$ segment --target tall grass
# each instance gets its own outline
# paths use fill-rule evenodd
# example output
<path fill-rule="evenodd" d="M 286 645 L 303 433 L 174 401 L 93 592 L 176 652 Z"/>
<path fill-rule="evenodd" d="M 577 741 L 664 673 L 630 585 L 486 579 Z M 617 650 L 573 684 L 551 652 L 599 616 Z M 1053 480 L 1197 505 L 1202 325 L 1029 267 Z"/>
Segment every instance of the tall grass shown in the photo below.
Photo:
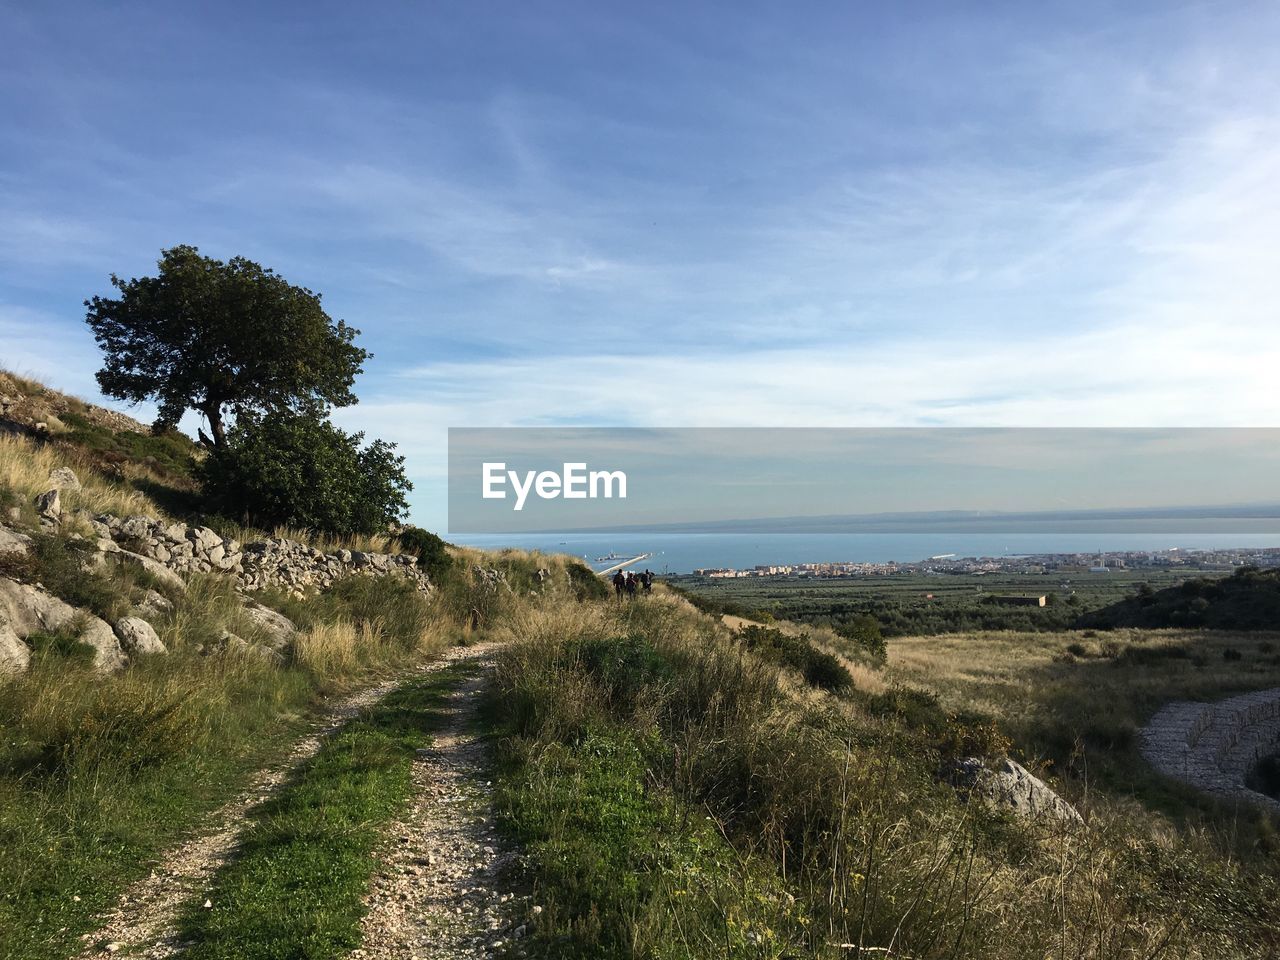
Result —
<path fill-rule="evenodd" d="M 767 863 L 804 908 L 803 941 L 767 955 L 951 958 L 1267 957 L 1280 948 L 1274 865 L 1264 857 L 1241 863 L 1208 838 L 1173 830 L 1163 817 L 1122 798 L 1093 797 L 1086 830 L 1013 821 L 962 799 L 936 775 L 948 752 L 1002 751 L 1002 734 L 980 716 L 950 715 L 933 697 L 895 689 L 820 694 L 798 683 L 795 672 L 768 664 L 730 639 L 726 630 L 677 601 L 657 597 L 632 604 L 603 605 L 587 614 L 540 610 L 509 620 L 512 647 L 501 661 L 495 702 L 511 733 L 503 793 L 509 818 L 518 830 L 553 796 L 556 778 L 584 776 L 572 767 L 549 769 L 544 759 L 567 750 L 574 756 L 603 732 L 639 752 L 641 768 L 630 775 L 693 817 L 708 813 L 742 858 Z M 540 867 L 534 881 L 565 906 L 546 936 L 589 937 L 589 916 L 646 917 L 645 928 L 654 926 L 654 910 L 674 922 L 674 908 L 661 897 L 666 868 L 658 858 L 632 857 L 647 892 L 641 899 L 599 888 L 584 900 L 574 877 L 587 875 L 594 860 L 570 822 L 550 821 L 536 842 L 560 849 L 559 867 Z M 704 916 L 698 929 L 683 928 L 683 956 L 720 956 L 721 921 Z M 648 942 L 600 934 L 597 956 L 661 956 Z M 657 850 L 661 838 L 655 829 L 645 843 Z"/>
<path fill-rule="evenodd" d="M 135 489 L 107 480 L 95 471 L 87 458 L 73 449 L 38 443 L 22 436 L 0 435 L 0 487 L 8 487 L 27 503 L 50 488 L 49 473 L 57 467 L 69 467 L 75 471 L 82 485 L 80 491 L 62 490 L 62 505 L 64 512 L 82 508 L 94 513 L 112 513 L 120 515 L 144 514 L 163 519 L 167 515 L 154 500 Z"/>

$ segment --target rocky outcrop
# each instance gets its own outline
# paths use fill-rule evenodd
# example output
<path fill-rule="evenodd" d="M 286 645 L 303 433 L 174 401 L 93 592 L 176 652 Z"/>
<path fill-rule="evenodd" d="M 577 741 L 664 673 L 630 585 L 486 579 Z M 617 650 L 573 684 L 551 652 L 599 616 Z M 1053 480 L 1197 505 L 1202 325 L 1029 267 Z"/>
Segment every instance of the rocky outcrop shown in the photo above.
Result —
<path fill-rule="evenodd" d="M 323 590 L 349 575 L 401 576 L 411 580 L 423 593 L 431 590 L 429 576 L 418 568 L 416 556 L 340 550 L 329 554 L 291 539 L 272 538 L 242 546 L 237 540 L 223 537 L 209 527 L 166 523 L 145 516 L 119 517 L 103 514 L 92 520 L 101 551 L 120 550 L 122 558 L 137 563 L 168 582 L 181 581 L 180 575 L 196 573 L 223 573 L 235 576 L 241 588 L 249 591 L 275 587 L 299 594 L 310 588 Z"/>
<path fill-rule="evenodd" d="M 246 598 L 244 609 L 245 616 L 267 637 L 267 645 L 280 654 L 289 646 L 298 630 L 293 622 L 279 612 Z"/>
<path fill-rule="evenodd" d="M 36 497 L 35 504 L 40 520 L 49 524 L 56 524 L 60 522 L 62 512 L 60 490 L 54 487 Z"/>
<path fill-rule="evenodd" d="M 30 537 L 12 530 L 0 524 L 0 554 L 7 553 L 27 554 L 31 542 Z"/>
<path fill-rule="evenodd" d="M 168 651 L 150 623 L 139 617 L 123 617 L 115 623 L 115 631 L 122 647 L 132 655 L 144 655 L 163 654 Z"/>
<path fill-rule="evenodd" d="M 49 473 L 49 481 L 54 489 L 64 489 L 77 491 L 81 489 L 81 484 L 76 474 L 71 468 L 63 466 L 55 468 Z"/>
<path fill-rule="evenodd" d="M 94 666 L 103 672 L 118 669 L 128 662 L 111 627 L 104 621 L 84 611 L 80 611 L 37 587 L 0 578 L 0 646 L 8 650 L 8 654 L 0 654 L 0 659 L 13 660 L 14 651 L 11 634 L 20 641 L 35 633 L 51 633 L 70 628 L 79 628 L 78 639 L 94 649 Z M 26 668 L 26 660 L 19 654 L 18 670 Z"/>
<path fill-rule="evenodd" d="M 13 629 L 7 624 L 0 621 L 0 676 L 25 672 L 29 664 L 30 658 L 30 652 L 26 645 Z"/>
<path fill-rule="evenodd" d="M 1070 825 L 1083 824 L 1083 819 L 1077 810 L 1042 781 L 1016 762 L 1006 757 L 999 760 L 993 769 L 987 766 L 982 759 L 970 757 L 956 761 L 949 772 L 948 779 L 972 799 L 977 798 L 995 810 L 1008 812 L 1027 820 L 1055 822 Z"/>

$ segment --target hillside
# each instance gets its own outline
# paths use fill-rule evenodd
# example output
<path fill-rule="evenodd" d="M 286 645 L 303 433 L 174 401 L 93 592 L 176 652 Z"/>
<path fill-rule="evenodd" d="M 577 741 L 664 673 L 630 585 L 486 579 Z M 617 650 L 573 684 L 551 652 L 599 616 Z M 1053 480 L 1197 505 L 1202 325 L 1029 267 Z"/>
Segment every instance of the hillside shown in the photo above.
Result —
<path fill-rule="evenodd" d="M 0 439 L 0 956 L 36 960 L 118 954 L 224 960 L 357 957 L 736 958 L 1044 958 L 1271 957 L 1280 949 L 1277 822 L 1265 807 L 1198 792 L 1152 771 L 1139 749 L 1142 729 L 1165 703 L 1280 688 L 1276 636 L 1216 631 L 976 632 L 888 640 L 794 622 L 763 623 L 706 614 L 670 590 L 618 602 L 593 573 L 572 558 L 446 548 L 447 561 L 390 533 L 342 539 L 237 527 L 191 510 L 172 509 L 149 491 L 172 488 L 133 446 L 155 438 L 103 421 L 92 432 L 20 430 Z"/>
<path fill-rule="evenodd" d="M 1151 628 L 1190 627 L 1228 630 L 1280 630 L 1280 570 L 1260 570 L 1244 568 L 1225 578 L 1195 578 L 1161 590 L 1141 589 L 1135 595 L 1079 617 L 1079 626 L 1100 628 L 1139 627 Z"/>

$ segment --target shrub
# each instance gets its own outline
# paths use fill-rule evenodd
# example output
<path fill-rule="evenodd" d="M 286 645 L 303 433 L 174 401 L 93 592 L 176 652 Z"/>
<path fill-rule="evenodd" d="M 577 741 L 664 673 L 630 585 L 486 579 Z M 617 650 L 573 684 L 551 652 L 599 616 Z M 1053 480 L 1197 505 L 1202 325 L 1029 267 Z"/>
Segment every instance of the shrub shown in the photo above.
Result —
<path fill-rule="evenodd" d="M 877 661 L 883 663 L 887 657 L 887 645 L 879 622 L 871 615 L 861 614 L 836 626 L 837 635 L 852 641 L 867 651 Z"/>
<path fill-rule="evenodd" d="M 609 598 L 609 590 L 602 578 L 584 564 L 575 561 L 571 561 L 566 564 L 566 569 L 572 591 L 576 599 L 580 601 L 604 599 Z"/>
<path fill-rule="evenodd" d="M 438 583 L 442 581 L 453 566 L 453 558 L 448 551 L 448 544 L 436 534 L 418 527 L 408 527 L 396 536 L 396 541 L 401 549 L 417 557 L 420 569 L 427 573 L 433 582 Z"/>
<path fill-rule="evenodd" d="M 206 459 L 198 470 L 210 511 L 229 517 L 240 517 L 261 527 L 289 526 L 330 534 L 373 534 L 399 519 L 407 509 L 406 493 L 412 488 L 403 470 L 403 457 L 394 454 L 394 445 L 377 439 L 362 448 L 363 433 L 348 434 L 320 418 L 306 414 L 274 413 L 264 417 L 242 417 L 228 435 L 225 447 Z"/>
<path fill-rule="evenodd" d="M 837 657 L 814 646 L 807 636 L 795 636 L 774 628 L 755 625 L 749 625 L 735 632 L 734 636 L 737 641 L 766 659 L 799 672 L 810 686 L 834 692 L 850 689 L 854 686 L 852 675 Z"/>

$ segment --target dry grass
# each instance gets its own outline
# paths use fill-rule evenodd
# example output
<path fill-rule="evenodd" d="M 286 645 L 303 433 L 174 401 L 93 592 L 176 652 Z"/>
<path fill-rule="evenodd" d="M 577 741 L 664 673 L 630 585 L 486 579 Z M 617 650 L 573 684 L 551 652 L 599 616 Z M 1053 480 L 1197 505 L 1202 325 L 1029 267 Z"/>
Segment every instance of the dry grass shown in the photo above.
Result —
<path fill-rule="evenodd" d="M 82 485 L 81 491 L 63 490 L 62 503 L 64 513 L 81 507 L 93 513 L 110 513 L 121 515 L 144 514 L 163 519 L 167 516 L 156 503 L 144 494 L 108 481 L 95 471 L 86 459 L 72 451 L 38 443 L 24 437 L 4 435 L 0 437 L 0 488 L 7 487 L 19 496 L 28 506 L 33 499 L 50 488 L 49 475 L 57 467 L 68 467 L 75 471 Z"/>

